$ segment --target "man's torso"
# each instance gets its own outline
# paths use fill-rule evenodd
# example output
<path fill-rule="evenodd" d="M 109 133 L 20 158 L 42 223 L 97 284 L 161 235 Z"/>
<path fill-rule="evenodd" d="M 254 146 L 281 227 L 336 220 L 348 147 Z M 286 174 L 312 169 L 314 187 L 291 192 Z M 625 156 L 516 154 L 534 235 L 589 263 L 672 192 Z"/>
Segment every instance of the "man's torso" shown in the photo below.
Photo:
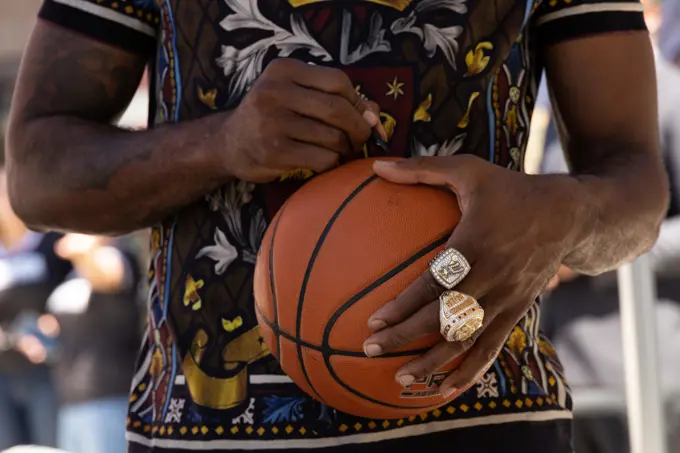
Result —
<path fill-rule="evenodd" d="M 236 449 L 316 447 L 383 440 L 488 423 L 569 419 L 570 396 L 551 346 L 538 336 L 538 304 L 534 306 L 512 333 L 498 360 L 476 386 L 450 404 L 420 416 L 393 420 L 370 420 L 342 414 L 309 398 L 285 377 L 260 336 L 253 308 L 252 282 L 255 259 L 265 229 L 281 203 L 308 176 L 302 171 L 277 183 L 259 186 L 244 182 L 231 184 L 184 210 L 153 231 L 149 331 L 133 386 L 128 428 L 131 441 L 160 447 Z M 291 57 L 345 69 L 359 93 L 379 104 L 394 156 L 426 156 L 471 153 L 513 170 L 521 170 L 539 70 L 533 34 L 526 25 L 536 5 L 531 1 L 474 2 L 461 0 L 383 0 L 348 2 L 279 0 L 160 1 L 162 35 L 155 67 L 155 124 L 181 121 L 236 107 L 268 62 L 277 57 Z M 368 146 L 364 156 L 379 156 L 378 150 Z"/>

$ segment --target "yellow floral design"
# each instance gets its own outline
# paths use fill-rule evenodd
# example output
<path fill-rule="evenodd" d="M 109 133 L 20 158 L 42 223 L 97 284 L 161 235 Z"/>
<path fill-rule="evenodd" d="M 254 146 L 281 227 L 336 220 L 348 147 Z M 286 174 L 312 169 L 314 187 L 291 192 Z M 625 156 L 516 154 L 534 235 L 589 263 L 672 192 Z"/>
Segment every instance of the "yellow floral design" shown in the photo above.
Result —
<path fill-rule="evenodd" d="M 211 109 L 216 110 L 217 108 L 215 103 L 217 94 L 217 89 L 212 89 L 205 91 L 199 85 L 198 90 L 198 97 L 200 101 Z"/>
<path fill-rule="evenodd" d="M 305 180 L 311 178 L 314 174 L 313 170 L 307 169 L 295 169 L 282 173 L 279 179 L 282 182 L 288 180 Z"/>
<path fill-rule="evenodd" d="M 159 377 L 164 367 L 163 362 L 163 357 L 161 352 L 160 347 L 156 347 L 153 352 L 150 367 L 150 373 L 154 378 Z"/>
<path fill-rule="evenodd" d="M 151 234 L 151 248 L 153 251 L 157 251 L 160 247 L 160 232 L 157 228 L 153 228 Z"/>
<path fill-rule="evenodd" d="M 478 97 L 481 94 L 478 92 L 473 92 L 470 97 L 468 102 L 468 106 L 466 111 L 464 115 L 458 123 L 458 127 L 461 128 L 465 128 L 469 125 L 471 108 L 474 102 Z"/>
<path fill-rule="evenodd" d="M 396 119 L 389 114 L 385 112 L 381 112 L 380 115 L 381 121 L 386 132 L 387 136 L 388 143 L 392 138 L 396 127 Z"/>
<path fill-rule="evenodd" d="M 518 110 L 517 105 L 512 105 L 508 110 L 506 116 L 505 122 L 510 136 L 515 136 L 517 132 L 518 128 Z"/>
<path fill-rule="evenodd" d="M 515 325 L 507 343 L 508 347 L 514 352 L 519 353 L 525 349 L 527 345 L 527 340 L 526 335 L 523 330 L 519 327 Z"/>
<path fill-rule="evenodd" d="M 429 94 L 425 100 L 420 104 L 414 114 L 413 121 L 416 122 L 418 121 L 429 122 L 431 121 L 431 116 L 429 110 L 432 104 L 432 94 Z"/>
<path fill-rule="evenodd" d="M 202 301 L 200 296 L 197 291 L 204 286 L 204 280 L 194 280 L 191 275 L 187 275 L 185 286 L 185 290 L 183 300 L 184 306 L 191 306 L 192 310 L 196 311 L 200 310 L 202 305 Z"/>
<path fill-rule="evenodd" d="M 551 344 L 546 341 L 545 339 L 541 338 L 538 342 L 539 350 L 542 354 L 555 360 L 557 357 L 556 353 L 554 349 Z"/>
<path fill-rule="evenodd" d="M 392 96 L 396 100 L 400 95 L 404 95 L 403 86 L 404 88 L 405 83 L 399 81 L 396 76 L 393 81 L 387 83 L 388 90 L 385 95 L 388 96 Z"/>
<path fill-rule="evenodd" d="M 230 320 L 222 318 L 222 326 L 224 330 L 228 332 L 232 332 L 237 329 L 243 325 L 243 320 L 241 316 L 238 316 L 232 320 Z"/>
<path fill-rule="evenodd" d="M 485 55 L 485 50 L 489 51 L 493 49 L 493 43 L 484 41 L 477 44 L 474 50 L 469 50 L 465 58 L 467 69 L 467 71 L 464 77 L 480 74 L 488 65 L 490 61 L 490 56 Z"/>
<path fill-rule="evenodd" d="M 208 336 L 206 332 L 201 329 L 196 334 L 194 338 L 190 347 L 190 353 L 193 357 L 196 363 L 200 364 L 206 349 L 208 342 Z"/>

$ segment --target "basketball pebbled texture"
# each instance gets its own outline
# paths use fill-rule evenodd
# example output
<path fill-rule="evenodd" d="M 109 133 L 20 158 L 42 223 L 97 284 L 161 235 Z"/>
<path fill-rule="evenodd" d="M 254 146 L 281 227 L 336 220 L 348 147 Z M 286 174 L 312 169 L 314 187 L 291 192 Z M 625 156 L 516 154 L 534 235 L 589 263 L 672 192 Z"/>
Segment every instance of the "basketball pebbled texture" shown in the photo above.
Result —
<path fill-rule="evenodd" d="M 377 177 L 372 170 L 373 158 L 350 163 L 316 177 L 291 196 L 274 218 L 264 236 L 255 269 L 254 290 L 257 316 L 266 342 L 288 376 L 306 393 L 332 407 L 353 415 L 375 418 L 398 418 L 418 414 L 445 404 L 458 396 L 459 392 L 446 399 L 436 392 L 437 382 L 456 367 L 462 358 L 454 360 L 436 374 L 405 388 L 395 380 L 396 370 L 442 339 L 437 333 L 407 345 L 396 352 L 373 358 L 365 357 L 362 344 L 371 333 L 367 326 L 368 317 L 384 304 L 393 299 L 422 273 L 427 271 L 429 261 L 441 250 L 460 218 L 460 212 L 455 196 L 449 191 L 421 185 L 396 185 Z"/>

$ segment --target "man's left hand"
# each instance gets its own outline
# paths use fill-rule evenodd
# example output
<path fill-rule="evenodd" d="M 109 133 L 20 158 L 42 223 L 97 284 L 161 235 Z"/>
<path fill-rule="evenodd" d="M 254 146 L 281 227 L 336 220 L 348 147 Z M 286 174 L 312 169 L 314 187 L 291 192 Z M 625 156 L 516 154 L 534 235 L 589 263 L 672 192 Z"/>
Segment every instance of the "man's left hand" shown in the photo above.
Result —
<path fill-rule="evenodd" d="M 470 339 L 462 342 L 448 342 L 444 339 L 430 350 L 398 371 L 396 378 L 404 386 L 437 370 L 464 352 L 469 352 L 459 367 L 440 386 L 441 393 L 446 396 L 465 390 L 493 363 L 514 326 L 527 312 L 533 302 L 557 271 L 562 261 L 574 248 L 581 224 L 583 197 L 579 181 L 566 175 L 531 176 L 511 171 L 473 156 L 460 156 L 415 158 L 397 162 L 375 162 L 374 169 L 379 176 L 391 182 L 401 184 L 425 184 L 447 188 L 456 194 L 463 215 L 446 246 L 454 248 L 465 256 L 471 266 L 469 274 L 453 289 L 477 299 L 485 312 L 483 325 Z M 398 296 L 374 313 L 369 320 L 369 328 L 377 332 L 364 342 L 366 355 L 375 356 L 390 352 L 419 338 L 439 332 L 439 296 L 446 289 L 438 285 L 428 270 Z"/>

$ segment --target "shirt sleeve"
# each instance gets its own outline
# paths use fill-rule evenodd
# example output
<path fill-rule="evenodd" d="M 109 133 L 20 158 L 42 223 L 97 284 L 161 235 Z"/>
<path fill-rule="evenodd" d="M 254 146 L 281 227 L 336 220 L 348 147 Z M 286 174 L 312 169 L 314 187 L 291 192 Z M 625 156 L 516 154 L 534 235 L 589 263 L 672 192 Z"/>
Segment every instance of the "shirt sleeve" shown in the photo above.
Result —
<path fill-rule="evenodd" d="M 45 0 L 38 14 L 40 18 L 106 43 L 134 53 L 150 56 L 155 52 L 160 16 L 155 0 Z"/>
<path fill-rule="evenodd" d="M 557 42 L 592 35 L 610 32 L 642 30 L 646 30 L 643 6 L 639 0 L 543 0 L 535 12 L 533 18 L 541 45 L 551 44 Z"/>

